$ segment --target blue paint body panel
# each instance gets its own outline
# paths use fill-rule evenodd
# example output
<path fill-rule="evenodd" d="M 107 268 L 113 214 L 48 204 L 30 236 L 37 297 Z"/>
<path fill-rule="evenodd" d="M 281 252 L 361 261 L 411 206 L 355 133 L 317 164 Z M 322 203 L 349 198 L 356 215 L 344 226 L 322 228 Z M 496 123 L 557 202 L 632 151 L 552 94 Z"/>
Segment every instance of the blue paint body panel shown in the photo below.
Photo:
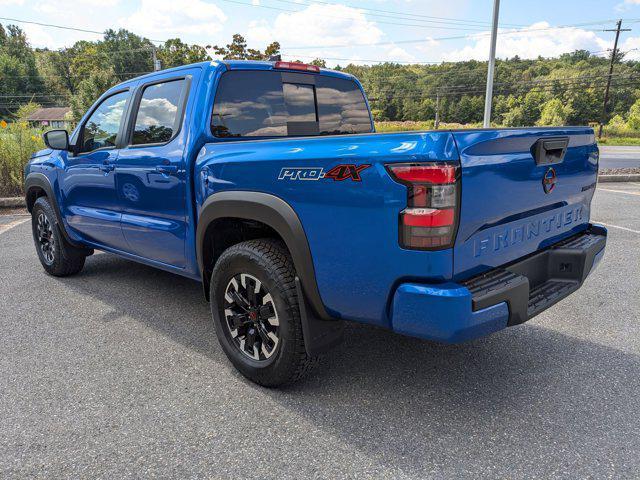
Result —
<path fill-rule="evenodd" d="M 206 145 L 195 166 L 196 177 L 204 174 L 208 179 L 208 188 L 197 197 L 198 202 L 212 194 L 228 190 L 248 190 L 269 193 L 284 199 L 295 211 L 300 219 L 310 246 L 320 294 L 327 309 L 337 317 L 389 326 L 386 310 L 396 283 L 403 278 L 420 278 L 433 282 L 444 281 L 452 276 L 452 252 L 448 250 L 429 252 L 402 249 L 398 243 L 398 213 L 406 207 L 406 188 L 391 179 L 383 166 L 387 163 L 413 161 L 457 160 L 455 146 L 450 133 L 435 133 L 379 134 L 336 137 L 211 143 Z M 345 162 L 357 164 L 369 163 L 373 166 L 361 172 L 362 182 L 303 181 L 291 182 L 277 180 L 281 167 L 322 167 L 326 170 Z"/>
<path fill-rule="evenodd" d="M 115 92 L 128 89 L 133 100 L 147 84 L 189 77 L 190 85 L 179 132 L 168 144 L 138 147 L 120 143 L 117 148 L 75 158 L 67 152 L 44 150 L 35 155 L 24 173 L 39 172 L 48 177 L 61 212 L 63 225 L 71 240 L 198 280 L 202 278 L 196 255 L 196 231 L 201 208 L 209 197 L 223 191 L 265 192 L 285 201 L 297 214 L 309 244 L 318 291 L 327 312 L 334 317 L 379 325 L 406 334 L 452 343 L 491 333 L 505 326 L 508 309 L 505 303 L 471 313 L 469 292 L 456 282 L 513 261 L 587 228 L 590 208 L 597 172 L 597 149 L 591 129 L 579 128 L 415 132 L 384 134 L 368 134 L 255 140 L 213 137 L 210 127 L 215 93 L 221 76 L 228 70 L 273 70 L 272 62 L 223 62 L 207 62 L 154 73 L 125 82 L 105 93 L 98 102 Z M 457 162 L 462 168 L 460 221 L 454 248 L 435 251 L 404 250 L 398 243 L 398 217 L 407 204 L 407 188 L 391 179 L 385 167 L 388 163 L 425 162 Z M 530 148 L 539 137 L 569 136 L 569 149 L 565 160 L 556 167 L 559 181 L 556 189 L 546 196 L 540 183 L 547 167 L 535 165 Z M 279 181 L 282 168 L 317 167 L 325 171 L 342 164 L 371 165 L 361 172 L 362 181 Z M 362 88 L 354 77 L 340 72 L 322 70 L 321 74 L 355 81 Z M 116 167 L 111 172 L 100 168 L 105 159 Z M 157 166 L 171 165 L 171 173 L 158 172 Z M 78 129 L 71 135 L 72 143 L 79 135 Z"/>
<path fill-rule="evenodd" d="M 474 312 L 472 312 L 471 294 L 466 288 L 454 283 L 450 283 L 434 286 L 410 283 L 406 283 L 399 286 L 395 294 L 392 305 L 392 327 L 395 332 L 407 335 L 444 343 L 460 343 L 491 334 L 505 328 L 508 322 L 509 310 L 505 302 Z"/>
<path fill-rule="evenodd" d="M 462 189 L 460 225 L 454 250 L 454 273 L 456 279 L 467 278 L 518 259 L 586 229 L 589 223 L 591 201 L 594 194 L 598 168 L 598 151 L 592 128 L 578 127 L 540 128 L 453 132 L 460 154 L 462 173 Z M 536 165 L 530 149 L 537 139 L 551 137 L 568 137 L 569 143 L 563 162 L 552 165 L 557 174 L 556 188 L 547 195 L 542 188 L 542 179 L 550 165 Z"/>

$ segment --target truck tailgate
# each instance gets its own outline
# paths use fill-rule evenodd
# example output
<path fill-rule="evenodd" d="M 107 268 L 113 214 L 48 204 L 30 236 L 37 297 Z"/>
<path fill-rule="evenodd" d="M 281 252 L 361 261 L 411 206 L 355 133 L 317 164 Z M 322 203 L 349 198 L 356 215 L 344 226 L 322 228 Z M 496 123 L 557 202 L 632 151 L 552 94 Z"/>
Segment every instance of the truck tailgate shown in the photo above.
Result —
<path fill-rule="evenodd" d="M 456 279 L 463 279 L 511 262 L 586 229 L 589 221 L 591 200 L 595 191 L 598 166 L 598 150 L 592 129 L 584 127 L 563 128 L 545 128 L 463 131 L 453 133 L 459 151 L 462 170 L 460 219 L 454 250 L 454 275 Z"/>

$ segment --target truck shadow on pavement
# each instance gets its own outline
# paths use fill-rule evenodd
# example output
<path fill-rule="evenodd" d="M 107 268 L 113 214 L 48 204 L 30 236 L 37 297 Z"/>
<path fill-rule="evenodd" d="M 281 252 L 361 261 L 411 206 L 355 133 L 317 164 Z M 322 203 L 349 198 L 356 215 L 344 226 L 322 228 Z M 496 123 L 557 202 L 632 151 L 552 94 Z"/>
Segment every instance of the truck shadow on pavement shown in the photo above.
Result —
<path fill-rule="evenodd" d="M 256 397 L 267 397 L 311 424 L 311 429 L 329 433 L 371 458 L 374 464 L 396 468 L 400 474 L 443 474 L 434 465 L 450 468 L 461 461 L 474 463 L 474 471 L 491 472 L 491 476 L 514 476 L 514 471 L 587 476 L 603 469 L 620 477 L 637 472 L 640 447 L 640 419 L 637 399 L 640 393 L 640 358 L 636 355 L 582 340 L 530 323 L 469 344 L 445 346 L 397 335 L 385 330 L 357 324 L 347 324 L 344 343 L 335 349 L 309 379 L 282 390 L 269 390 L 254 386 L 232 370 L 218 344 L 199 283 L 105 254 L 90 258 L 81 276 L 63 280 L 66 285 L 113 307 L 113 312 L 104 322 L 125 314 L 176 341 L 209 357 L 215 364 L 211 375 L 227 375 L 251 389 Z M 564 314 L 560 306 L 548 314 Z"/>

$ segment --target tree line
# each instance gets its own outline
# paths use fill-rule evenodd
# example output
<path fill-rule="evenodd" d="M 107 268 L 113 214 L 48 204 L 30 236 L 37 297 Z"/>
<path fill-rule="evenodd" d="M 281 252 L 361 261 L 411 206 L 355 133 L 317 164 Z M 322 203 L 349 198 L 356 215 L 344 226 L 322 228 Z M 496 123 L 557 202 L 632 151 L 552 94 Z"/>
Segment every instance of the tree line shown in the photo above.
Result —
<path fill-rule="evenodd" d="M 21 105 L 29 102 L 45 106 L 71 106 L 74 119 L 78 119 L 102 92 L 115 84 L 153 70 L 153 55 L 167 68 L 211 59 L 209 51 L 217 58 L 232 59 L 267 59 L 280 53 L 280 45 L 275 41 L 263 50 L 249 48 L 244 38 L 236 33 L 228 45 L 201 46 L 188 44 L 176 37 L 160 45 L 126 30 L 107 30 L 100 41 L 79 41 L 69 47 L 58 50 L 31 47 L 25 32 L 15 25 L 0 26 L 0 118 L 13 118 Z M 640 127 L 640 62 L 627 60 L 621 54 L 616 58 L 609 108 L 603 115 L 603 99 L 609 64 L 609 59 L 580 50 L 554 58 L 521 59 L 517 57 L 497 61 L 494 95 L 493 123 L 506 126 L 549 125 L 583 125 L 603 120 L 617 126 Z M 482 121 L 486 80 L 486 62 L 464 61 L 425 65 L 416 64 L 406 65 L 390 62 L 364 66 L 351 64 L 335 67 L 359 78 L 367 92 L 375 119 L 382 121 L 429 121 L 435 119 L 437 113 L 442 122 L 472 124 Z M 316 59 L 312 63 L 325 67 L 324 59 Z"/>

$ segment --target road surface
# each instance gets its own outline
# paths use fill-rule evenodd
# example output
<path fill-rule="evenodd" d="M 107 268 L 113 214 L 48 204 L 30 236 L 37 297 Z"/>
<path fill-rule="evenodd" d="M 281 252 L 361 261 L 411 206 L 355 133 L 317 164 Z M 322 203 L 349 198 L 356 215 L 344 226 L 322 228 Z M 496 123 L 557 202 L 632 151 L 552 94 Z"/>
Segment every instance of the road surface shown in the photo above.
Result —
<path fill-rule="evenodd" d="M 592 218 L 609 226 L 609 244 L 604 259 L 582 289 L 524 325 L 511 328 L 481 340 L 458 346 L 442 346 L 362 325 L 348 324 L 344 343 L 333 351 L 309 379 L 284 390 L 266 390 L 248 382 L 232 368 L 218 345 L 199 283 L 102 253 L 90 257 L 82 274 L 64 279 L 47 276 L 37 261 L 27 217 L 3 218 L 0 225 L 0 478 L 238 478 L 247 479 L 368 478 L 385 479 L 470 478 L 637 478 L 640 466 L 640 184 L 608 184 L 597 189 Z"/>
<path fill-rule="evenodd" d="M 600 168 L 640 168 L 640 146 L 600 146 Z"/>

